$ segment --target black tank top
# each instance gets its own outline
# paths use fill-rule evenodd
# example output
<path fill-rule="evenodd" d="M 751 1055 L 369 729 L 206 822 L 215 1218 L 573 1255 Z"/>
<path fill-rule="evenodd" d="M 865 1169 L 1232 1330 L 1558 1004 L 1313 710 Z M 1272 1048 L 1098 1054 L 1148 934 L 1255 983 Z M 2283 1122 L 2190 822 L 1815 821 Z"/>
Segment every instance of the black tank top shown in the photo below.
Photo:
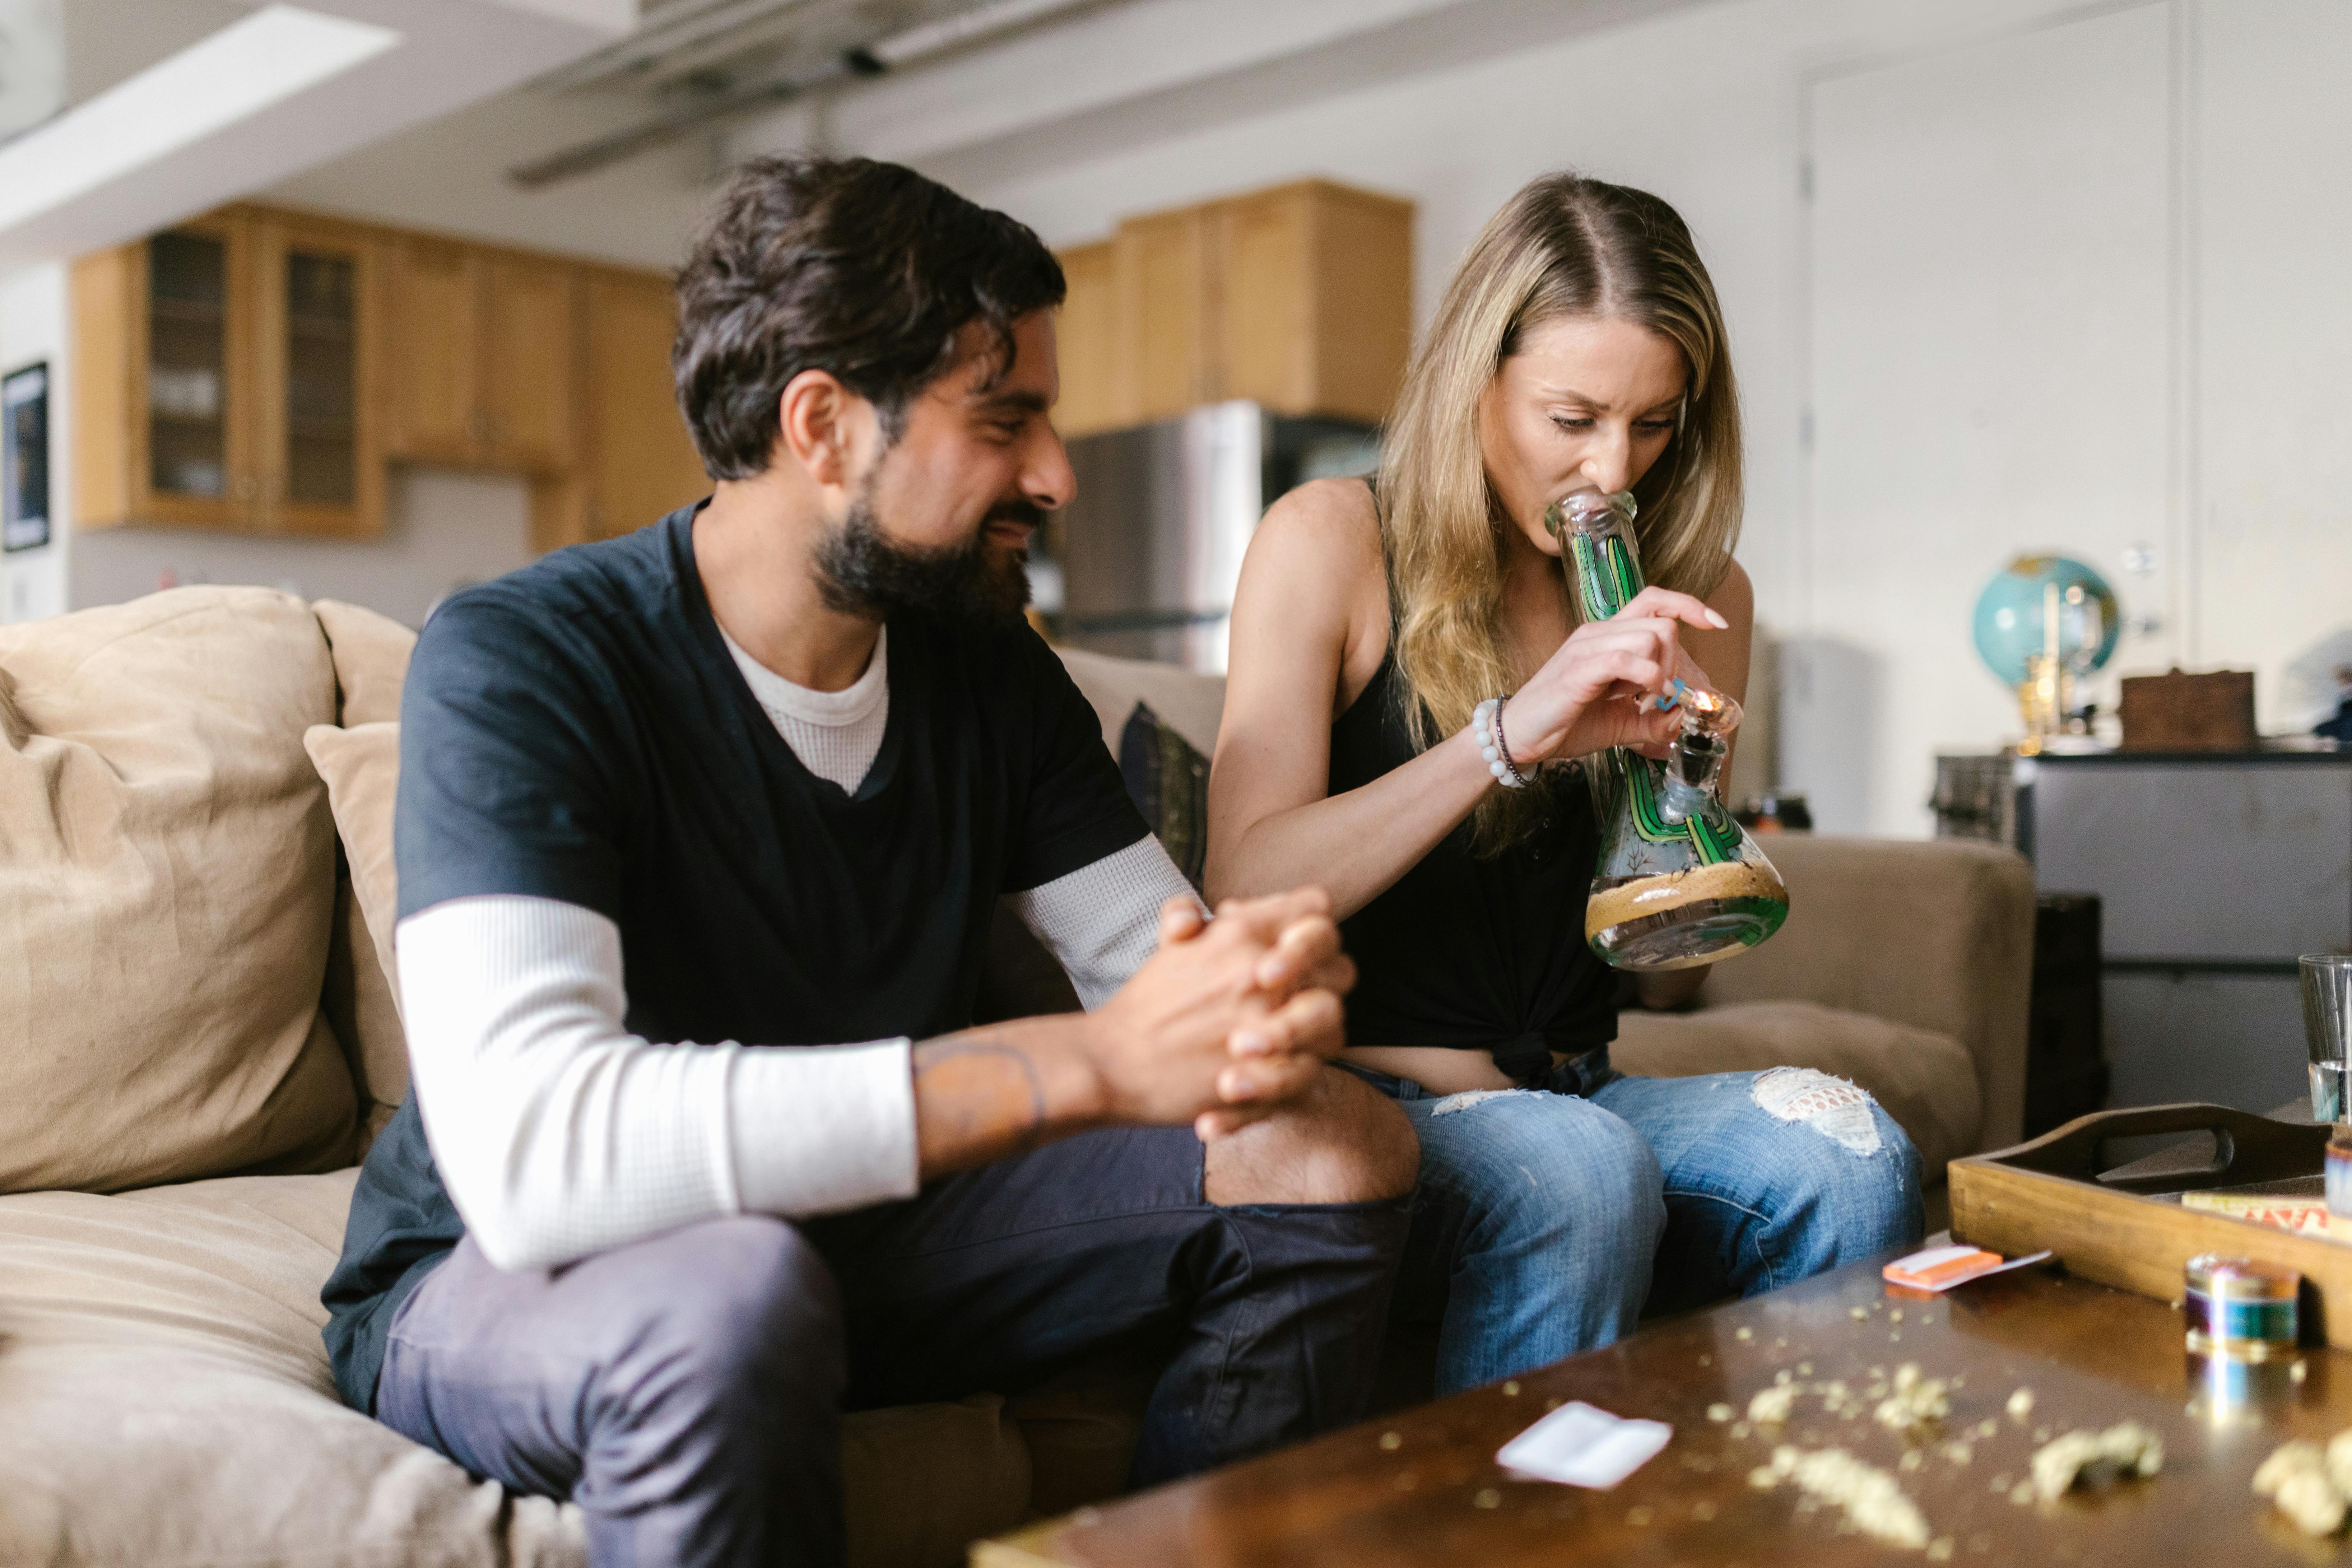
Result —
<path fill-rule="evenodd" d="M 1546 767 L 1528 787 L 1545 791 L 1550 804 L 1536 834 L 1489 858 L 1474 855 L 1467 818 L 1396 882 L 1341 924 L 1344 945 L 1359 968 L 1358 983 L 1346 1003 L 1349 1042 L 1356 1046 L 1439 1047 L 1488 1051 L 1503 1072 L 1520 1082 L 1534 1082 L 1552 1068 L 1552 1051 L 1582 1058 L 1579 1076 L 1589 1083 L 1608 1077 L 1606 1050 L 1616 1033 L 1616 974 L 1592 954 L 1583 940 L 1584 911 L 1599 847 L 1598 824 L 1579 767 Z M 1328 788 L 1331 796 L 1364 785 L 1418 754 L 1398 701 L 1391 626 L 1391 644 L 1374 678 L 1332 726 Z"/>

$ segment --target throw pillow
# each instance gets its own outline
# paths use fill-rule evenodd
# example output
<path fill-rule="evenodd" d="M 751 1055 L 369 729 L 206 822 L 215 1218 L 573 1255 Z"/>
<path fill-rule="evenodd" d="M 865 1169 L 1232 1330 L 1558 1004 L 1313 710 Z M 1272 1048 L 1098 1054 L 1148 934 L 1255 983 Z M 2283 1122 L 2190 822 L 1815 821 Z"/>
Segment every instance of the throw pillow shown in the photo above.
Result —
<path fill-rule="evenodd" d="M 352 1080 L 320 1005 L 334 910 L 334 836 L 320 782 L 299 744 L 304 728 L 333 717 L 337 691 L 330 651 L 313 614 L 297 598 L 258 588 L 194 587 L 0 629 L 0 1191 L 66 1188 L 104 1192 L 245 1171 L 328 1170 L 348 1160 L 355 1121 Z"/>
<path fill-rule="evenodd" d="M 1131 798 L 1174 862 L 1198 891 L 1202 887 L 1205 861 L 1207 759 L 1181 734 L 1160 719 L 1149 705 L 1139 701 L 1126 722 L 1119 749 L 1119 769 Z"/>
<path fill-rule="evenodd" d="M 399 724 L 378 721 L 347 729 L 321 723 L 304 731 L 303 744 L 327 790 L 335 826 L 349 866 L 351 896 L 358 904 L 351 962 L 359 971 L 373 963 L 381 1003 L 375 1010 L 364 1007 L 371 988 L 364 973 L 359 980 L 358 1054 L 362 1088 L 376 1108 L 396 1109 L 407 1094 L 409 1061 L 397 1012 L 397 970 L 392 938 L 397 905 L 397 881 L 393 852 L 394 806 L 398 782 Z"/>
<path fill-rule="evenodd" d="M 397 721 L 406 668 L 416 640 L 415 631 L 374 611 L 332 600 L 318 600 L 311 606 L 329 641 L 340 693 L 337 722 L 349 729 L 377 721 Z"/>

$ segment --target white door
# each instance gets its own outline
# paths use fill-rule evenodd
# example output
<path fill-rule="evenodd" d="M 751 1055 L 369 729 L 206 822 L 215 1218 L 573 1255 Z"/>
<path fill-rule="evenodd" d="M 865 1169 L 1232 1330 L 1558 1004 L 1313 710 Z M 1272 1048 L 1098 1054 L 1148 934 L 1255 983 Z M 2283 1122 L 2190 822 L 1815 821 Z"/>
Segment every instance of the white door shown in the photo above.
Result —
<path fill-rule="evenodd" d="M 2172 295 L 2171 6 L 2153 4 L 1813 80 L 1808 89 L 1811 138 L 1811 504 L 1802 558 L 1811 633 L 1792 640 L 1782 715 L 1782 781 L 1810 795 L 1825 830 L 1924 836 L 1936 750 L 1989 750 L 2019 730 L 2014 699 L 1979 661 L 1970 638 L 1970 610 L 1984 584 L 2017 552 L 2050 549 L 2089 562 L 2114 584 L 2127 616 L 2164 614 L 2173 569 L 2167 521 L 2181 486 L 2174 468 L 2178 336 Z M 2115 664 L 2161 667 L 2168 654 L 2164 630 L 2126 637 Z"/>
<path fill-rule="evenodd" d="M 2197 492 L 2191 525 L 2189 661 L 2255 671 L 2258 717 L 2266 730 L 2305 729 L 2334 707 L 2336 667 L 2352 664 L 2352 6 L 2342 0 L 2237 0 L 2196 7 L 2196 222 Z"/>

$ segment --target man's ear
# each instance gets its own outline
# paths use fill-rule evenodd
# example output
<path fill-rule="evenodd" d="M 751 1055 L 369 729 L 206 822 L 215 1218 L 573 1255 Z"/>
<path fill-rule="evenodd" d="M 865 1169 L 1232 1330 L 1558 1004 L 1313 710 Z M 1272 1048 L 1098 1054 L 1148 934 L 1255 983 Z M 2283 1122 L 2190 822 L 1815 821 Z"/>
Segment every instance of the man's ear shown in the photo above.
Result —
<path fill-rule="evenodd" d="M 853 447 L 857 421 L 856 412 L 865 402 L 826 370 L 810 369 L 798 374 L 786 385 L 779 398 L 779 455 L 796 462 L 819 484 L 833 487 L 846 486 L 856 468 Z"/>

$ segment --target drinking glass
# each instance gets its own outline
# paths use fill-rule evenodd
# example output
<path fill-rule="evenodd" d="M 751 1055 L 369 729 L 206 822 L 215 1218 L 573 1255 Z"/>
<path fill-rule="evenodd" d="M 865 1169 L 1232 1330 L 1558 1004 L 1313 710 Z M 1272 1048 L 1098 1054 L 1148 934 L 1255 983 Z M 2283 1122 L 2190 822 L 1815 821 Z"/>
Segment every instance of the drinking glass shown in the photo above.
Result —
<path fill-rule="evenodd" d="M 2347 1120 L 2347 1089 L 2352 1089 L 2352 954 L 2304 955 L 2300 960 L 2301 994 L 2305 1024 L 2314 1120 L 2324 1122 Z"/>

